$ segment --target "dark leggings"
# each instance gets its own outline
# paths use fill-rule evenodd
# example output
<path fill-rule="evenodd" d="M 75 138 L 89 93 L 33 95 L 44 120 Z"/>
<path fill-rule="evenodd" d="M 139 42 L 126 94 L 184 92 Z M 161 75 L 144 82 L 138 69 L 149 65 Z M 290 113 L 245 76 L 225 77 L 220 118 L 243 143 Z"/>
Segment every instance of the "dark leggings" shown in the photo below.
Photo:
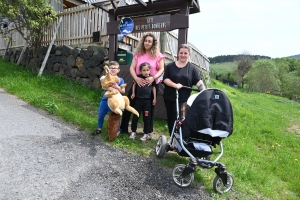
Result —
<path fill-rule="evenodd" d="M 140 115 L 142 114 L 143 116 L 144 128 L 143 130 L 144 134 L 149 134 L 150 132 L 150 124 L 151 118 L 150 112 L 151 114 L 151 101 L 148 97 L 148 99 L 137 98 L 135 102 L 135 106 L 134 107 Z M 137 126 L 139 118 L 135 115 L 134 114 L 132 121 L 131 128 L 132 132 L 136 132 L 137 128 Z"/>
<path fill-rule="evenodd" d="M 128 125 L 130 120 L 131 112 L 130 112 L 126 110 L 123 111 L 123 112 L 120 128 L 122 133 L 128 133 Z M 131 107 L 134 107 L 135 103 L 135 99 L 131 99 L 132 91 L 132 85 L 128 92 L 127 97 L 129 98 L 129 102 Z"/>
<path fill-rule="evenodd" d="M 177 101 L 171 101 L 164 98 L 164 101 L 167 114 L 167 121 L 169 133 L 171 135 L 175 120 L 177 119 L 176 102 Z M 179 103 L 179 109 L 181 108 L 184 103 L 183 101 L 183 103 Z M 179 114 L 181 113 L 179 110 Z"/>

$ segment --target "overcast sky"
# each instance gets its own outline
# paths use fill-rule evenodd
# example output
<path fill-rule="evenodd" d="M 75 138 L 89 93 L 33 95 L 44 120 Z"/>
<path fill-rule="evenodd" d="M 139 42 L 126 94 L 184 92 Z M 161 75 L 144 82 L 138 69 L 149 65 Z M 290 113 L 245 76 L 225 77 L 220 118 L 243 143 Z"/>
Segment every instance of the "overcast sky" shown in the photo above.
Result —
<path fill-rule="evenodd" d="M 252 55 L 261 55 L 268 56 L 272 58 L 283 57 L 300 54 L 300 0 L 288 0 L 284 1 L 274 0 L 198 0 L 200 5 L 200 13 L 190 15 L 188 35 L 188 41 L 198 48 L 204 54 L 208 57 L 212 57 L 220 55 L 229 55 L 240 54 L 244 52 L 248 52 Z"/>

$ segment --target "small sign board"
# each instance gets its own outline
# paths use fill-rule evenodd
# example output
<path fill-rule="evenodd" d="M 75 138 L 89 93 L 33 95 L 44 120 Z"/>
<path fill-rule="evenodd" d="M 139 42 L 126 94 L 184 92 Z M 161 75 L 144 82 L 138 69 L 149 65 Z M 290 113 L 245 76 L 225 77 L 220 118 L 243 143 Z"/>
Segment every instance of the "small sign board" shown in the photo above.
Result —
<path fill-rule="evenodd" d="M 151 16 L 145 17 L 133 18 L 134 24 L 134 28 L 132 32 L 153 32 L 166 31 L 170 30 L 170 14 L 166 14 L 164 15 Z"/>
<path fill-rule="evenodd" d="M 130 34 L 133 30 L 134 28 L 134 24 L 133 20 L 129 17 L 125 17 L 121 19 L 120 22 L 119 26 L 120 32 L 122 35 L 126 35 Z"/>

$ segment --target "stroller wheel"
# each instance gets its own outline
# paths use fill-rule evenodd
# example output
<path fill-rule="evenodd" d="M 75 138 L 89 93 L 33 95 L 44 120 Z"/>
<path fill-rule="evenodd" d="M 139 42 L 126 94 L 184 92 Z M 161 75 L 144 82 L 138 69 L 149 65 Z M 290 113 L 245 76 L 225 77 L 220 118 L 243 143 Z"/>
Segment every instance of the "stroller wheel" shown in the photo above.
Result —
<path fill-rule="evenodd" d="M 224 193 L 228 192 L 233 186 L 234 182 L 233 178 L 231 174 L 227 173 L 227 183 L 228 184 L 224 185 L 221 178 L 217 175 L 214 180 L 213 183 L 213 187 L 216 192 L 221 194 Z"/>
<path fill-rule="evenodd" d="M 178 164 L 178 166 L 177 164 L 173 170 L 173 174 L 172 172 L 174 183 L 175 181 L 175 184 L 181 187 L 187 187 L 193 182 L 194 178 L 194 173 L 190 173 L 190 174 L 183 178 L 181 176 L 183 170 L 185 169 L 186 165 L 182 164 Z"/>
<path fill-rule="evenodd" d="M 167 140 L 166 136 L 163 135 L 159 137 L 156 147 L 156 155 L 159 159 L 160 158 L 164 155 L 166 148 L 167 144 Z"/>

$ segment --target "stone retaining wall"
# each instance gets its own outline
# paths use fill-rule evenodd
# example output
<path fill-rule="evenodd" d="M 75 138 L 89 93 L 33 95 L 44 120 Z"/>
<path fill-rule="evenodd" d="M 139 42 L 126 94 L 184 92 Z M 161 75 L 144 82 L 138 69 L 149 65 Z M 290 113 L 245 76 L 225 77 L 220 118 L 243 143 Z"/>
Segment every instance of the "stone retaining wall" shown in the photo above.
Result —
<path fill-rule="evenodd" d="M 51 74 L 60 74 L 68 79 L 77 81 L 88 87 L 92 87 L 96 89 L 101 89 L 99 78 L 103 71 L 103 62 L 108 59 L 108 49 L 104 47 L 94 46 L 89 46 L 85 49 L 75 48 L 68 46 L 59 46 L 53 45 L 44 70 Z M 24 53 L 20 62 L 20 66 L 26 66 L 33 67 L 34 65 L 33 54 L 31 49 L 27 47 Z M 22 50 L 22 48 L 8 49 L 7 54 L 3 55 L 4 59 L 12 62 L 17 63 Z M 43 46 L 38 49 L 37 62 L 37 66 L 40 68 L 47 52 L 48 48 Z"/>

